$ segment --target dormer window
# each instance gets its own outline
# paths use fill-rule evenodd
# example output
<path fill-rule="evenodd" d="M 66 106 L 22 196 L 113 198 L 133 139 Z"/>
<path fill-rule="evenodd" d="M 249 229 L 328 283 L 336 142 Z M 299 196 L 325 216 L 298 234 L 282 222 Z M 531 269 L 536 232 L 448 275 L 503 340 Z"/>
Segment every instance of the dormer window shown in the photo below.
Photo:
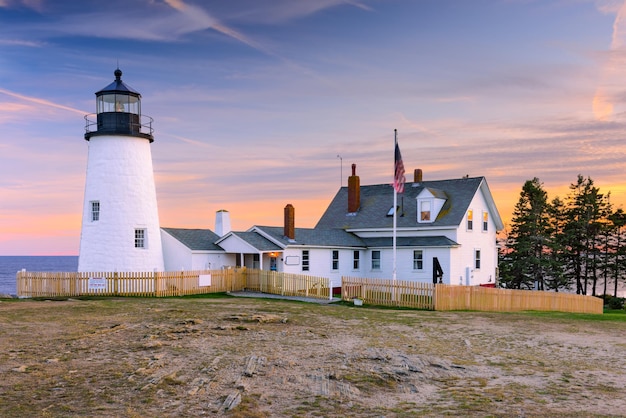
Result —
<path fill-rule="evenodd" d="M 432 223 L 436 221 L 448 199 L 446 193 L 441 190 L 430 188 L 425 188 L 417 195 L 417 223 Z"/>
<path fill-rule="evenodd" d="M 421 222 L 427 222 L 431 221 L 431 214 L 432 202 L 429 200 L 422 200 L 424 201 L 420 201 L 420 212 L 419 217 Z"/>

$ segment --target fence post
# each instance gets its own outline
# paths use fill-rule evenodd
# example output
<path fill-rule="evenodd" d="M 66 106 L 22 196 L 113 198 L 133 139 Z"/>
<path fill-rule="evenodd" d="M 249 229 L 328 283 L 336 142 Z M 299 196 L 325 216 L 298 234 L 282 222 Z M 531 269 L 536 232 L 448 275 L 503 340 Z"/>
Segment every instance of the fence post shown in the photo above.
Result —
<path fill-rule="evenodd" d="M 333 297 L 333 293 L 332 280 L 329 278 L 327 278 L 328 283 L 329 295 L 329 300 L 332 301 Z M 343 281 L 343 276 L 342 278 L 342 283 Z M 321 287 L 321 283 L 320 282 L 320 287 Z M 320 288 L 320 293 L 321 291 L 321 289 Z"/>
<path fill-rule="evenodd" d="M 118 294 L 118 273 L 116 272 L 114 272 L 114 278 L 113 276 L 114 284 L 114 295 L 117 296 Z"/>
<path fill-rule="evenodd" d="M 285 292 L 285 285 L 284 274 L 281 274 L 280 276 L 281 294 L 282 295 L 284 296 Z"/>

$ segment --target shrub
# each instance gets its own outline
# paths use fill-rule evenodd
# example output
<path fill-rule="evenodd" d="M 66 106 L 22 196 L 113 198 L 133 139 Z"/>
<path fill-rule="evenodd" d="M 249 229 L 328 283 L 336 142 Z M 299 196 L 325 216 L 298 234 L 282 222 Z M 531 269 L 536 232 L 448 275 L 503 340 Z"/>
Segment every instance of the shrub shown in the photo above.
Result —
<path fill-rule="evenodd" d="M 616 310 L 620 310 L 624 309 L 626 298 L 612 297 L 611 297 L 608 302 L 608 307 L 611 309 Z"/>

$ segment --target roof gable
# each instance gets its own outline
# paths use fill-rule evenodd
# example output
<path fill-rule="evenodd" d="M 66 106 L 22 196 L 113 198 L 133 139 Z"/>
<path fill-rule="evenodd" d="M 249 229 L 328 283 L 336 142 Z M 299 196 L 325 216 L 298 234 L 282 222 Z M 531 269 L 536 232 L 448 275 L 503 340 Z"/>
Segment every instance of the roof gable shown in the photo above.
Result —
<path fill-rule="evenodd" d="M 283 247 L 292 246 L 316 246 L 339 247 L 366 247 L 360 238 L 344 230 L 340 229 L 300 228 L 295 228 L 295 239 L 292 240 L 284 236 L 284 231 L 282 227 L 255 226 L 251 229 L 266 235 L 270 239 L 280 242 Z"/>
<path fill-rule="evenodd" d="M 192 251 L 222 251 L 222 249 L 214 243 L 219 239 L 219 236 L 209 229 L 195 229 L 173 228 L 160 228 Z"/>
<path fill-rule="evenodd" d="M 481 189 L 481 185 L 485 182 L 484 177 L 467 178 L 433 181 L 424 181 L 417 183 L 406 183 L 404 193 L 398 195 L 399 214 L 396 218 L 397 228 L 444 227 L 456 227 L 460 225 L 473 198 L 479 189 L 488 194 L 485 198 L 489 202 L 493 202 L 488 188 Z M 393 217 L 387 215 L 393 205 L 393 187 L 389 184 L 379 184 L 381 185 L 361 186 L 360 191 L 361 204 L 357 212 L 349 214 L 347 210 L 348 188 L 342 187 L 337 194 L 319 221 L 315 228 L 326 229 L 330 228 L 353 229 L 392 229 Z M 430 223 L 422 224 L 417 224 L 417 198 L 428 187 L 429 193 L 438 198 L 445 196 L 446 200 L 442 207 L 436 220 Z M 493 221 L 500 218 L 496 209 Z M 490 209 L 495 209 L 495 204 L 491 204 Z"/>

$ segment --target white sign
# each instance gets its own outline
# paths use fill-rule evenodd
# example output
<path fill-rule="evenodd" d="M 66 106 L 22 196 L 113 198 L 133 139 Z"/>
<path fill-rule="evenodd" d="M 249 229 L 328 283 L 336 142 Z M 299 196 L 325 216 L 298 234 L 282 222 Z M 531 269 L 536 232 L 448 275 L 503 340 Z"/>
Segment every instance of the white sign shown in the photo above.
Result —
<path fill-rule="evenodd" d="M 299 265 L 300 263 L 300 257 L 298 256 L 287 256 L 285 259 L 285 264 L 288 265 Z"/>
<path fill-rule="evenodd" d="M 211 274 L 206 274 L 208 275 L 199 275 L 199 285 L 200 287 L 207 286 L 211 286 Z"/>
<path fill-rule="evenodd" d="M 107 286 L 107 282 L 106 278 L 102 278 L 90 277 L 88 279 L 88 290 L 106 290 Z"/>

